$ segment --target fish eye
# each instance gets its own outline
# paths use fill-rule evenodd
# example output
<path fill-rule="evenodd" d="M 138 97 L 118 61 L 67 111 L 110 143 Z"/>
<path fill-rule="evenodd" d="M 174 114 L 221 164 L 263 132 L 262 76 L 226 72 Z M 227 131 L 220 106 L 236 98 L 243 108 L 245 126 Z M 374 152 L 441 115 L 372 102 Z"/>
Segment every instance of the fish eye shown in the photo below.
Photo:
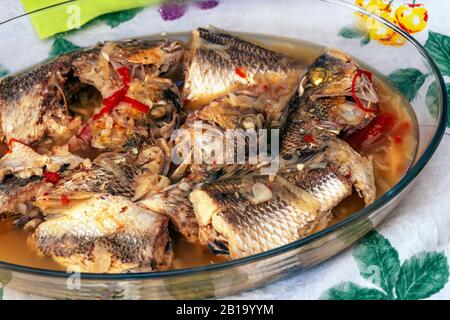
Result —
<path fill-rule="evenodd" d="M 316 86 L 320 85 L 321 83 L 325 81 L 327 77 L 327 73 L 325 69 L 321 68 L 318 68 L 314 69 L 311 75 L 310 79 L 313 85 L 314 84 Z"/>

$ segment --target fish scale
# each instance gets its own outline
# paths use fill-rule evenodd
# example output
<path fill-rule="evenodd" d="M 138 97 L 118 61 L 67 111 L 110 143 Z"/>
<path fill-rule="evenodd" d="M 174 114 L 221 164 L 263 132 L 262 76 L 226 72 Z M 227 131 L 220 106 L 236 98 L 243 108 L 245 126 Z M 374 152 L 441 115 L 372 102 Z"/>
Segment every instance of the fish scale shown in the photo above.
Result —
<path fill-rule="evenodd" d="M 214 246 L 214 238 L 225 242 L 231 258 L 238 258 L 272 249 L 299 239 L 307 235 L 318 226 L 322 225 L 330 216 L 329 212 L 334 206 L 351 193 L 351 184 L 347 179 L 336 172 L 332 165 L 322 169 L 307 169 L 282 172 L 272 181 L 267 177 L 247 177 L 242 180 L 215 182 L 202 186 L 192 192 L 191 197 L 200 227 L 200 242 Z M 267 186 L 272 194 L 271 198 L 260 203 L 256 202 L 257 196 L 251 197 L 252 187 L 256 183 L 261 183 Z"/>

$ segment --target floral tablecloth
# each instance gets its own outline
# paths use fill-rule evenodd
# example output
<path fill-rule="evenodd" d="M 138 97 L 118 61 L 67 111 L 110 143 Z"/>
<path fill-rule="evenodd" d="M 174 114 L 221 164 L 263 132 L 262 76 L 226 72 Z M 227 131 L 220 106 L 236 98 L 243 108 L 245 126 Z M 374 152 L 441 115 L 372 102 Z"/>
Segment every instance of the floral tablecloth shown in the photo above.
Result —
<path fill-rule="evenodd" d="M 424 299 L 450 299 L 449 269 L 450 245 L 450 175 L 446 173 L 450 160 L 450 136 L 446 133 L 439 148 L 428 165 L 417 179 L 417 183 L 391 216 L 376 230 L 350 249 L 311 270 L 294 277 L 263 288 L 228 297 L 232 299 Z M 421 1 L 422 7 L 413 1 L 393 0 L 390 7 L 393 11 L 405 3 L 415 3 L 410 6 L 403 7 L 405 13 L 411 9 L 417 13 L 416 17 L 396 22 L 402 23 L 402 27 L 416 33 L 413 35 L 430 51 L 441 70 L 447 83 L 447 92 L 450 96 L 450 24 L 448 14 L 450 10 L 450 1 L 446 0 Z M 175 20 L 181 18 L 191 7 L 184 0 L 179 0 L 154 9 L 158 10 L 161 20 Z M 24 10 L 19 0 L 5 0 L 0 3 L 0 21 L 22 14 Z M 46 298 L 26 295 L 8 288 L 8 277 L 0 277 L 0 299 Z M 104 17 L 104 22 L 112 28 L 123 22 L 134 18 L 140 11 L 135 9 L 117 14 L 112 14 Z M 341 36 L 365 43 L 378 36 L 372 34 L 364 34 L 353 28 L 341 29 Z M 232 0 L 213 0 L 209 1 L 194 1 L 195 5 L 202 10 L 211 10 Z M 62 50 L 67 50 L 72 44 L 63 39 L 56 40 L 54 48 L 56 55 Z M 383 0 L 356 0 L 357 4 L 365 6 L 372 4 L 379 5 Z M 0 67 L 0 77 L 8 72 Z M 396 42 L 393 38 L 379 41 Z M 415 94 L 407 88 L 405 94 Z M 417 74 L 419 86 L 423 84 Z"/>

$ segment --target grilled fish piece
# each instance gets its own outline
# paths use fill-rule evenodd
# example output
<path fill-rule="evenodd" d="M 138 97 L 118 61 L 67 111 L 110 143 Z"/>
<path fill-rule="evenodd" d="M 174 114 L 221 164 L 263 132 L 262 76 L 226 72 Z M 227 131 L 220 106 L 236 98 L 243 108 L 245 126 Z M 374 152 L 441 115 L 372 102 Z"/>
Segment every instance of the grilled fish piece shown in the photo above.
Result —
<path fill-rule="evenodd" d="M 89 50 L 74 60 L 73 65 L 75 72 L 75 76 L 79 78 L 82 82 L 94 86 L 101 94 L 105 98 L 110 96 L 120 88 L 121 80 L 119 76 L 115 70 L 124 67 L 128 68 L 130 74 L 133 80 L 144 81 L 150 77 L 155 78 L 161 75 L 167 74 L 178 68 L 184 53 L 184 49 L 181 43 L 177 41 L 165 40 L 128 40 L 126 41 L 101 43 L 94 48 Z"/>
<path fill-rule="evenodd" d="M 139 207 L 129 200 L 123 197 L 107 195 L 96 195 L 90 199 L 76 205 L 60 214 L 51 216 L 37 228 L 33 236 L 34 244 L 43 255 L 51 257 L 56 261 L 66 267 L 83 272 L 104 273 L 117 273 L 136 268 L 148 268 L 152 270 L 164 270 L 170 266 L 173 255 L 168 230 L 168 218 Z"/>
<path fill-rule="evenodd" d="M 268 101 L 265 106 L 267 114 L 276 120 L 293 94 L 304 69 L 302 65 L 291 58 L 269 50 L 224 32 L 210 29 L 199 28 L 193 31 L 190 51 L 186 54 L 185 63 L 186 80 L 183 91 L 183 97 L 187 107 L 195 108 L 206 104 L 220 97 L 233 93 L 256 97 L 262 96 Z"/>
<path fill-rule="evenodd" d="M 301 82 L 298 94 L 295 94 L 289 104 L 287 119 L 283 130 L 280 153 L 283 159 L 297 161 L 300 156 L 306 152 L 320 149 L 326 141 L 344 131 L 350 132 L 365 126 L 375 117 L 375 113 L 369 110 L 376 110 L 373 106 L 378 103 L 378 97 L 370 78 L 358 65 L 352 58 L 335 49 L 326 49 L 324 53 L 317 58 Z M 359 100 L 360 106 L 354 101 L 354 96 Z"/>

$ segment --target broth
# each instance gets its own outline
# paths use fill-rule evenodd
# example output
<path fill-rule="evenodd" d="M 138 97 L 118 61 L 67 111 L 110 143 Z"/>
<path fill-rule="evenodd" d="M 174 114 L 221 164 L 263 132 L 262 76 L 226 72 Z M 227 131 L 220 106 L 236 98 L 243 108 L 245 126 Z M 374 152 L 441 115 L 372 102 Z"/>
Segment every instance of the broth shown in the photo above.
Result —
<path fill-rule="evenodd" d="M 408 101 L 369 66 L 364 66 L 368 69 L 372 69 L 375 75 L 374 83 L 380 98 L 380 116 L 388 114 L 395 116 L 396 122 L 405 125 L 400 137 L 394 135 L 387 137 L 383 143 L 373 150 L 365 150 L 357 147 L 358 151 L 364 155 L 373 157 L 375 175 L 377 190 L 377 197 L 381 196 L 396 184 L 405 174 L 413 162 L 416 152 L 418 137 L 418 132 L 414 113 Z M 11 220 L 0 221 L 0 261 L 26 266 L 45 269 L 60 270 L 65 270 L 50 258 L 43 257 L 33 250 L 28 244 L 28 239 L 32 233 L 14 229 Z M 323 47 L 310 43 L 297 40 L 276 37 L 260 36 L 241 34 L 241 38 L 246 38 L 271 49 L 294 57 L 309 65 L 318 57 Z M 190 243 L 175 235 L 174 240 L 174 255 L 173 268 L 177 269 L 223 262 L 225 258 L 212 255 L 205 246 Z M 347 198 L 333 210 L 334 218 L 330 224 L 340 221 L 363 207 L 363 202 L 354 191 L 351 196 Z M 186 41 L 190 34 L 184 34 L 174 34 L 170 37 Z"/>

